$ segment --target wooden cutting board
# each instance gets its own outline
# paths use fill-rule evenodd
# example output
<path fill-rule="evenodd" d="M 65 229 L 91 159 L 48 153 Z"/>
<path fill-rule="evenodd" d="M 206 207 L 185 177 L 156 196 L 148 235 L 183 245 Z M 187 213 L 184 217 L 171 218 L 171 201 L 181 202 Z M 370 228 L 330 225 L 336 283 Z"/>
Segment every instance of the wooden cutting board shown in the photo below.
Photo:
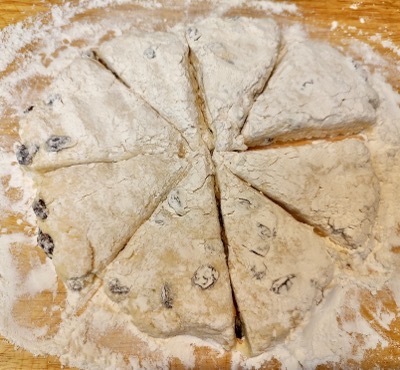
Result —
<path fill-rule="evenodd" d="M 312 36 L 337 44 L 346 46 L 350 38 L 354 37 L 369 44 L 391 62 L 388 68 L 389 81 L 400 92 L 400 81 L 396 67 L 400 65 L 400 0 L 383 1 L 319 0 L 300 0 L 291 2 L 298 6 L 299 14 L 286 14 L 279 17 L 282 22 L 298 21 L 307 25 Z M 389 344 L 386 348 L 378 348 L 366 353 L 363 361 L 358 364 L 349 363 L 349 367 L 369 369 L 375 366 L 381 368 L 400 368 L 400 319 L 399 310 L 389 289 L 384 289 L 373 295 L 366 290 L 353 291 L 359 297 L 361 315 L 369 322 L 371 327 L 386 338 Z M 60 369 L 60 362 L 55 357 L 34 357 L 27 351 L 16 349 L 0 337 L 0 369 Z M 53 4 L 61 4 L 63 0 L 33 0 L 29 1 L 15 0 L 0 0 L 0 29 L 40 13 L 46 13 Z M 32 299 L 22 299 L 15 311 L 22 323 L 39 327 L 46 323 L 56 330 L 60 317 L 56 314 L 49 318 L 43 314 L 43 309 L 52 298 L 45 294 L 40 294 Z M 230 359 L 229 354 L 216 360 L 205 351 L 198 351 L 196 368 L 230 368 Z M 176 12 L 169 11 L 168 4 L 183 4 L 185 1 L 165 1 L 160 2 L 168 6 L 155 10 L 141 9 L 147 16 L 159 16 L 167 19 L 177 16 Z M 379 305 L 383 305 L 389 313 L 394 313 L 396 317 L 389 328 L 383 328 L 375 318 L 374 313 Z M 0 121 L 0 136 L 6 144 L 16 138 L 14 124 L 3 117 Z M 14 214 L 0 215 L 0 226 L 7 227 L 10 232 L 22 230 L 27 225 L 18 225 L 16 221 L 19 216 Z M 205 1 L 190 5 L 190 12 L 197 14 L 207 12 L 209 7 Z M 245 15 L 260 16 L 260 12 L 245 7 L 231 10 L 232 15 Z M 381 34 L 381 40 L 390 39 L 398 49 L 383 47 L 381 42 L 369 38 L 377 33 Z M 11 198 L 19 196 L 18 189 L 7 188 L 7 179 L 1 179 L 3 186 Z M 99 17 L 104 10 L 94 10 L 81 15 L 75 19 Z M 65 291 L 60 283 L 57 299 L 61 306 L 65 295 Z M 264 365 L 266 369 L 280 369 L 280 364 L 276 360 Z M 29 256 L 19 253 L 16 257 L 22 262 Z M 137 5 L 128 6 L 123 11 L 138 10 Z M 320 368 L 332 369 L 337 367 L 333 364 L 328 364 Z M 177 361 L 171 368 L 183 368 Z M 336 23 L 332 22 L 337 22 L 336 30 L 331 30 Z M 129 352 L 129 342 L 125 350 Z M 73 0 L 73 4 L 79 1 Z"/>

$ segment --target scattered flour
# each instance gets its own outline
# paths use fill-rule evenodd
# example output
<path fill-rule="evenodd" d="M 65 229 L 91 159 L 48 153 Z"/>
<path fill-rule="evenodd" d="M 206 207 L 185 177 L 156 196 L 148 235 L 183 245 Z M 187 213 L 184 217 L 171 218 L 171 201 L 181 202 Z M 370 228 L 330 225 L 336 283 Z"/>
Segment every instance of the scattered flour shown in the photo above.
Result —
<path fill-rule="evenodd" d="M 25 293 L 34 296 L 39 293 L 46 290 L 53 291 L 57 288 L 57 279 L 54 273 L 54 268 L 50 260 L 47 258 L 45 264 L 37 264 L 37 266 L 32 266 L 31 270 L 25 280 L 24 285 L 21 290 L 21 293 Z M 48 273 L 51 272 L 51 275 Z"/>
<path fill-rule="evenodd" d="M 2 311 L 0 318 L 0 333 L 16 345 L 24 347 L 36 354 L 51 354 L 59 356 L 63 363 L 88 369 L 114 369 L 127 367 L 124 355 L 116 352 L 104 336 L 112 330 L 125 330 L 128 338 L 132 338 L 131 347 L 139 346 L 146 355 L 144 361 L 133 355 L 127 355 L 131 368 L 162 368 L 168 365 L 168 357 L 178 357 L 185 367 L 193 367 L 196 360 L 194 346 L 211 346 L 213 351 L 223 354 L 222 347 L 193 337 L 181 336 L 166 340 L 150 338 L 137 330 L 126 315 L 115 312 L 105 294 L 99 294 L 89 302 L 83 314 L 77 316 L 75 311 L 77 295 L 69 292 L 59 331 L 53 338 L 46 337 L 47 327 L 29 328 L 17 322 L 13 316 L 14 303 L 23 295 L 34 296 L 46 290 L 56 295 L 57 279 L 52 262 L 41 263 L 38 259 L 32 258 L 28 275 L 23 276 L 15 262 L 11 249 L 20 243 L 34 248 L 36 241 L 28 231 L 34 229 L 35 220 L 30 208 L 32 197 L 31 183 L 25 178 L 14 160 L 14 155 L 0 146 L 0 215 L 7 215 L 10 211 L 21 216 L 27 233 L 14 233 L 6 227 L 0 226 L 0 304 Z M 388 346 L 388 339 L 376 333 L 366 319 L 359 314 L 359 301 L 354 293 L 356 289 L 378 290 L 386 286 L 391 288 L 396 304 L 400 306 L 399 277 L 395 272 L 399 261 L 391 257 L 387 240 L 393 246 L 400 241 L 393 231 L 396 221 L 400 219 L 400 212 L 393 204 L 394 191 L 400 184 L 399 157 L 397 153 L 400 147 L 400 97 L 377 71 L 372 77 L 372 83 L 381 100 L 377 129 L 367 138 L 378 177 L 387 184 L 382 190 L 381 224 L 377 226 L 375 248 L 366 261 L 358 263 L 357 272 L 338 270 L 321 304 L 314 308 L 307 319 L 287 338 L 286 342 L 257 357 L 246 359 L 240 351 L 232 351 L 232 369 L 245 368 L 260 368 L 264 362 L 276 358 L 288 369 L 311 368 L 328 361 L 338 362 L 349 357 L 358 345 L 352 333 L 359 333 L 364 339 L 364 347 L 356 352 L 354 359 L 361 360 L 364 349 Z M 52 7 L 49 17 L 34 18 L 7 27 L 0 31 L 0 73 L 5 70 L 19 57 L 19 51 L 32 43 L 39 42 L 39 51 L 24 52 L 24 59 L 17 61 L 17 69 L 0 78 L 0 115 L 10 108 L 19 116 L 37 96 L 35 87 L 28 82 L 37 77 L 52 79 L 75 58 L 96 45 L 110 32 L 117 36 L 132 27 L 132 18 L 116 17 L 105 18 L 94 22 L 69 22 L 73 17 L 87 10 L 134 2 L 128 0 L 82 0 L 75 8 L 68 3 Z M 295 4 L 268 1 L 253 1 L 245 4 L 272 14 L 291 13 L 298 11 Z M 362 55 L 365 63 L 383 68 L 388 64 L 367 45 L 355 42 L 350 45 L 350 50 Z M 379 306 L 374 318 L 388 330 L 396 315 Z M 400 49 L 390 40 L 385 40 L 378 34 L 370 38 L 399 55 Z M 21 197 L 12 202 L 6 194 L 9 189 L 25 189 Z M 158 1 L 136 1 L 151 10 L 162 7 Z M 221 2 L 215 11 L 243 4 L 245 0 L 236 0 L 228 4 Z M 343 308 L 355 313 L 353 320 L 343 320 Z M 138 15 L 135 22 L 151 29 L 157 21 L 150 25 Z M 106 346 L 98 347 L 91 338 L 104 339 Z M 335 31 L 339 23 L 333 20 L 330 31 Z M 362 2 L 351 4 L 350 9 L 358 9 Z M 57 311 L 61 307 L 57 304 L 50 307 L 50 311 Z M 84 46 L 77 46 L 76 41 L 85 38 Z M 193 1 L 187 0 L 185 5 L 189 6 Z M 350 255 L 355 262 L 358 256 Z M 293 38 L 298 33 L 294 27 Z"/>
<path fill-rule="evenodd" d="M 382 35 L 378 33 L 378 34 L 371 36 L 370 35 L 370 40 L 380 43 L 384 48 L 389 49 L 395 53 L 396 55 L 400 56 L 400 47 L 396 46 L 391 39 L 382 39 Z"/>
<path fill-rule="evenodd" d="M 351 9 L 355 10 L 359 9 L 359 6 L 363 3 L 361 2 L 357 2 L 352 4 L 348 7 Z"/>
<path fill-rule="evenodd" d="M 256 1 L 250 1 L 245 3 L 249 5 L 249 6 L 261 10 L 274 14 L 281 14 L 286 12 L 289 13 L 295 13 L 299 10 L 298 9 L 296 5 L 292 3 L 283 2 L 263 1 L 258 0 Z"/>

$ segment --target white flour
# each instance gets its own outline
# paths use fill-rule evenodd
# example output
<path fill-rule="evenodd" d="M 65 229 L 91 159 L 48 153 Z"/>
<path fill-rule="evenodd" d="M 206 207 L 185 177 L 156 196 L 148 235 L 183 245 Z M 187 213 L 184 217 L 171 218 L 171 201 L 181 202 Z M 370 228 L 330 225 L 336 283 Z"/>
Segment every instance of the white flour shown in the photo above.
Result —
<path fill-rule="evenodd" d="M 90 369 L 106 369 L 127 368 L 127 361 L 134 368 L 162 368 L 167 365 L 169 357 L 178 357 L 184 366 L 193 367 L 196 360 L 194 346 L 210 346 L 217 355 L 224 353 L 220 347 L 193 337 L 178 337 L 166 340 L 151 338 L 137 331 L 127 315 L 114 315 L 112 305 L 105 295 L 99 294 L 88 305 L 82 315 L 77 316 L 72 312 L 77 296 L 72 293 L 68 294 L 66 307 L 62 309 L 57 302 L 45 309 L 57 312 L 62 310 L 62 323 L 56 336 L 45 337 L 50 326 L 29 327 L 18 322 L 13 314 L 14 303 L 22 297 L 34 296 L 47 290 L 56 297 L 57 281 L 53 265 L 48 260 L 42 261 L 33 255 L 28 273 L 24 274 L 16 263 L 15 252 L 21 245 L 35 247 L 36 241 L 34 236 L 35 220 L 30 207 L 33 194 L 31 186 L 16 163 L 9 147 L 0 146 L 0 214 L 7 215 L 10 210 L 18 216 L 16 223 L 23 225 L 24 235 L 0 224 L 0 304 L 2 311 L 0 318 L 0 333 L 16 345 L 21 346 L 36 354 L 55 354 L 65 364 Z M 375 232 L 376 243 L 372 252 L 364 262 L 355 252 L 348 254 L 338 251 L 338 265 L 351 262 L 353 269 L 338 268 L 330 290 L 326 291 L 324 300 L 309 315 L 284 343 L 257 357 L 245 360 L 240 351 L 232 351 L 232 368 L 238 368 L 240 364 L 246 368 L 259 367 L 266 361 L 276 358 L 288 369 L 309 368 L 330 361 L 340 361 L 349 357 L 361 360 L 365 350 L 388 345 L 388 338 L 374 331 L 365 318 L 359 312 L 360 304 L 354 289 L 364 288 L 374 292 L 386 286 L 392 287 L 395 303 L 400 307 L 399 278 L 395 272 L 399 260 L 390 255 L 390 248 L 400 244 L 400 238 L 394 231 L 400 215 L 394 195 L 400 185 L 400 159 L 398 154 L 400 147 L 400 97 L 377 71 L 372 78 L 372 83 L 380 98 L 377 127 L 368 136 L 368 143 L 377 175 L 382 184 L 379 217 Z M 0 72 L 6 70 L 17 59 L 17 68 L 0 79 L 0 116 L 11 110 L 17 117 L 37 99 L 40 88 L 28 82 L 40 78 L 53 78 L 74 59 L 97 45 L 103 37 L 110 34 L 119 35 L 132 26 L 132 21 L 148 30 L 165 21 L 154 19 L 151 24 L 141 14 L 124 17 L 105 17 L 95 22 L 69 22 L 74 16 L 86 10 L 134 2 L 127 0 L 82 0 L 77 7 L 67 4 L 52 7 L 48 21 L 38 18 L 10 26 L 0 31 Z M 116 353 L 104 334 L 111 331 L 123 330 L 131 347 L 142 346 L 145 360 L 139 361 L 137 357 Z M 267 1 L 252 1 L 250 5 L 269 14 L 296 13 L 296 5 Z M 364 57 L 364 62 L 379 67 L 387 64 L 365 44 L 355 42 L 350 47 L 351 51 Z M 374 314 L 380 325 L 388 330 L 396 314 L 382 309 Z M 233 6 L 240 6 L 245 0 L 222 2 L 215 6 L 215 12 L 219 14 Z M 399 55 L 399 48 L 390 40 L 383 40 L 379 34 L 373 39 Z M 18 60 L 20 50 L 33 42 L 38 42 L 38 49 L 33 52 L 25 52 L 23 58 Z M 148 9 L 159 9 L 162 5 L 155 1 L 136 1 Z M 338 324 L 338 317 L 345 317 L 344 308 L 355 313 L 352 320 L 344 320 Z M 11 203 L 8 194 L 24 188 L 24 192 Z M 361 349 L 353 333 L 359 333 L 364 343 Z M 103 347 L 96 346 L 92 338 L 108 344 Z M 350 9 L 357 9 L 362 2 L 351 4 Z M 331 30 L 338 28 L 338 21 L 333 21 Z M 86 40 L 81 46 L 77 41 L 82 39 Z M 186 1 L 187 7 L 193 2 Z"/>
<path fill-rule="evenodd" d="M 399 56 L 400 56 L 400 47 L 396 46 L 391 39 L 382 39 L 382 35 L 378 33 L 378 34 L 371 36 L 370 37 L 371 40 L 377 42 L 379 42 L 384 48 L 392 50 L 393 52 Z"/>

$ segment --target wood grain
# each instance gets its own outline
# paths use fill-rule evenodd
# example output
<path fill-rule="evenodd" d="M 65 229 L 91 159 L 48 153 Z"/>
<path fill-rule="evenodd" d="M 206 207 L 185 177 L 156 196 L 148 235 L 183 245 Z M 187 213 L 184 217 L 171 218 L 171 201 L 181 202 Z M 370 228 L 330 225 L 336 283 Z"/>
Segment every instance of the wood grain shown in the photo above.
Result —
<path fill-rule="evenodd" d="M 61 4 L 62 0 L 43 1 L 39 0 L 24 1 L 22 0 L 2 0 L 0 6 L 0 28 L 3 28 L 7 26 L 18 22 L 24 20 L 29 17 L 44 13 L 49 10 L 51 6 Z"/>
<path fill-rule="evenodd" d="M 52 356 L 45 356 L 47 357 L 40 356 L 36 357 L 27 351 L 20 349 L 16 349 L 6 341 L 0 337 L 0 370 L 16 370 L 20 369 L 45 370 L 57 370 L 61 369 L 61 365 L 59 361 L 56 357 Z M 76 370 L 76 368 L 63 367 L 64 370 Z"/>
<path fill-rule="evenodd" d="M 286 14 L 278 17 L 283 23 L 300 21 L 306 25 L 313 37 L 326 40 L 339 45 L 348 46 L 353 37 L 370 45 L 389 62 L 388 73 L 389 79 L 396 89 L 400 91 L 400 85 L 397 68 L 400 64 L 400 0 L 375 1 L 331 0 L 294 0 L 301 14 Z M 374 367 L 387 368 L 400 368 L 400 362 L 400 320 L 396 319 L 390 329 L 382 328 L 374 318 L 377 303 L 381 303 L 398 318 L 398 309 L 389 290 L 383 289 L 373 296 L 366 290 L 352 292 L 360 301 L 360 313 L 380 333 L 387 339 L 389 344 L 387 348 L 378 348 L 367 353 L 362 363 L 348 362 L 347 368 L 358 368 L 369 369 Z M 62 0 L 45 1 L 41 0 L 22 1 L 18 0 L 0 0 L 0 29 L 24 20 L 32 16 L 41 16 L 44 20 L 51 6 L 62 4 Z M 28 352 L 14 347 L 0 337 L 0 370 L 17 369 L 60 369 L 61 365 L 57 359 L 51 356 L 43 357 L 35 357 Z M 50 298 L 45 293 L 27 301 L 23 306 L 37 307 L 25 314 L 19 313 L 18 316 L 27 324 L 42 325 L 42 312 L 39 308 L 47 305 Z M 229 356 L 222 357 L 217 360 L 207 350 L 198 350 L 196 368 L 229 368 Z M 0 119 L 0 145 L 9 148 L 15 136 L 15 128 L 16 122 Z M 21 227 L 16 222 L 17 215 L 0 215 L 0 225 L 7 225 L 11 232 Z M 264 16 L 263 12 L 243 6 L 231 11 L 231 13 L 256 16 Z M 192 14 L 206 12 L 209 8 L 206 2 L 199 2 L 190 9 Z M 168 18 L 179 17 L 178 13 L 167 8 L 158 9 L 157 15 Z M 76 21 L 87 18 L 92 19 L 101 15 L 100 11 L 91 11 L 76 17 Z M 114 333 L 105 344 L 111 347 L 118 343 L 118 333 Z M 265 365 L 264 369 L 280 369 L 279 361 L 273 360 Z M 62 305 L 65 290 L 59 286 L 58 303 Z M 171 368 L 182 369 L 182 365 L 177 359 L 171 362 Z M 384 47 L 381 40 L 390 40 L 395 47 Z M 327 364 L 317 368 L 322 369 L 339 368 L 334 364 Z M 19 198 L 18 189 L 10 189 L 11 196 Z M 165 4 L 183 4 L 184 1 L 166 1 Z M 352 320 L 352 313 L 343 313 L 348 320 Z M 53 324 L 55 328 L 59 319 L 55 315 Z M 26 256 L 15 256 L 23 263 Z M 151 15 L 150 10 L 143 10 L 144 14 Z M 333 23 L 337 21 L 337 27 L 332 31 Z M 70 4 L 76 4 L 79 0 L 71 0 Z M 123 9 L 129 11 L 129 5 Z M 17 310 L 22 310 L 21 306 Z"/>

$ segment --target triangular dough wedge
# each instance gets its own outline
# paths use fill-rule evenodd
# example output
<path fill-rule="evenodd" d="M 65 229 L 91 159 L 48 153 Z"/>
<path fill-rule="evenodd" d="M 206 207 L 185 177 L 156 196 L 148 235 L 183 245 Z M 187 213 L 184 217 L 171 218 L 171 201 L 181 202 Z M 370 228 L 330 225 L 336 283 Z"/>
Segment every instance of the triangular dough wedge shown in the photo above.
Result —
<path fill-rule="evenodd" d="M 325 239 L 315 234 L 312 228 L 297 221 L 289 214 L 221 166 L 217 172 L 217 176 L 221 194 L 221 207 L 224 227 L 229 249 L 229 266 L 232 285 L 247 338 L 253 355 L 257 355 L 265 351 L 272 345 L 283 341 L 292 329 L 298 325 L 312 306 L 319 303 L 323 296 L 323 290 L 333 278 L 333 263 L 327 253 L 328 243 Z"/>
<path fill-rule="evenodd" d="M 230 285 L 214 192 L 214 180 L 208 165 L 201 156 L 194 159 L 196 163 L 187 177 L 177 187 L 172 190 L 165 201 L 145 224 L 141 226 L 127 246 L 106 270 L 104 278 L 105 289 L 110 298 L 118 303 L 123 310 L 131 315 L 134 323 L 140 330 L 156 337 L 165 337 L 177 335 L 193 335 L 201 338 L 213 340 L 229 348 L 234 342 L 234 310 Z"/>
<path fill-rule="evenodd" d="M 306 222 L 316 227 L 340 244 L 349 248 L 357 248 L 363 246 L 370 239 L 377 211 L 379 200 L 379 182 L 374 172 L 370 159 L 369 151 L 362 141 L 355 139 L 348 139 L 334 142 L 318 141 L 306 145 L 274 148 L 263 150 L 258 150 L 241 153 L 224 153 L 223 157 L 230 170 L 291 212 L 295 214 Z"/>
<path fill-rule="evenodd" d="M 134 92 L 138 94 L 179 130 L 195 149 L 199 144 L 201 129 L 197 108 L 195 102 L 194 91 L 190 81 L 188 56 L 189 52 L 188 46 L 182 43 L 178 36 L 172 33 L 160 32 L 149 32 L 134 30 L 125 35 L 103 43 L 97 51 L 99 58 L 125 82 Z M 212 140 L 206 136 L 210 134 L 208 130 L 202 132 L 206 142 Z"/>
<path fill-rule="evenodd" d="M 88 281 L 108 264 L 126 244 L 142 223 L 148 218 L 172 188 L 182 178 L 187 164 L 178 158 L 173 159 L 164 155 L 143 155 L 115 163 L 103 163 L 78 165 L 59 169 L 36 177 L 37 197 L 33 207 L 37 216 L 40 230 L 38 240 L 40 245 L 53 260 L 57 273 L 72 290 L 81 290 Z"/>
<path fill-rule="evenodd" d="M 369 84 L 365 73 L 348 58 L 329 45 L 313 41 L 290 41 L 286 46 L 286 50 L 275 70 L 264 92 L 259 96 L 250 112 L 242 132 L 246 146 L 256 146 L 267 145 L 275 142 L 289 141 L 310 138 L 320 138 L 338 135 L 355 133 L 374 124 L 376 119 L 375 109 L 378 103 L 378 96 Z"/>
<path fill-rule="evenodd" d="M 255 19 L 240 17 L 233 18 L 207 18 L 187 28 L 186 36 L 190 47 L 193 53 L 192 61 L 197 71 L 197 79 L 204 96 L 206 116 L 216 136 L 216 149 L 220 151 L 246 148 L 243 143 L 243 139 L 239 135 L 242 127 L 255 98 L 263 89 L 272 71 L 277 57 L 280 40 L 280 35 L 278 27 L 272 19 Z"/>
<path fill-rule="evenodd" d="M 146 153 L 180 152 L 184 151 L 184 140 L 177 131 L 144 102 L 132 93 L 106 69 L 97 62 L 89 59 L 78 59 L 59 75 L 49 89 L 53 92 L 46 101 L 35 106 L 20 123 L 20 135 L 23 146 L 18 149 L 17 156 L 20 163 L 36 170 L 50 170 L 74 164 L 115 161 Z"/>

